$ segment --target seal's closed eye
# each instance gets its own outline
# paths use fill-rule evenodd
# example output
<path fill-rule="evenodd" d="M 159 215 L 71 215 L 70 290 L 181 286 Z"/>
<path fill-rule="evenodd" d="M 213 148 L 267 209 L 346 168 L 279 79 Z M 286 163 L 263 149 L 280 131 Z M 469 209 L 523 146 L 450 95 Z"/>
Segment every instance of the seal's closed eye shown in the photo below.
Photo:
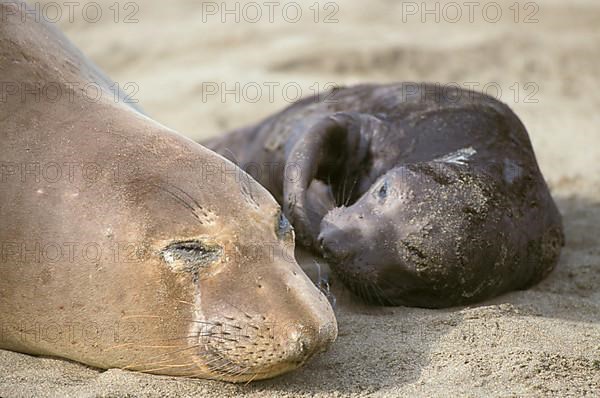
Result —
<path fill-rule="evenodd" d="M 294 232 L 293 228 L 291 224 L 285 215 L 280 210 L 279 214 L 276 227 L 277 235 L 280 239 L 294 239 Z"/>
<path fill-rule="evenodd" d="M 211 245 L 195 240 L 172 243 L 160 252 L 161 257 L 170 267 L 173 271 L 180 272 L 190 272 L 195 273 L 201 268 L 207 267 L 221 257 L 223 250 L 219 245 L 213 244 Z"/>

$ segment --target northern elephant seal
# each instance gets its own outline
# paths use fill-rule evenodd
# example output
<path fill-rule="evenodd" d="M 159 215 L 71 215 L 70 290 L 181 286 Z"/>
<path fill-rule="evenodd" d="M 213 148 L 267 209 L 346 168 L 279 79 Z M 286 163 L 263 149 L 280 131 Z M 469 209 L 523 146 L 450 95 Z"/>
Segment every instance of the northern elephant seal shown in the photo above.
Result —
<path fill-rule="evenodd" d="M 314 354 L 327 348 L 337 335 L 336 319 L 328 302 L 293 260 L 294 234 L 271 195 L 229 161 L 157 123 L 121 102 L 115 103 L 107 87 L 109 81 L 53 26 L 36 22 L 18 3 L 2 1 L 0 32 L 0 75 L 6 89 L 0 105 L 0 175 L 0 348 L 39 355 L 63 357 L 101 368 L 122 368 L 153 373 L 217 379 L 238 382 L 272 377 L 300 366 Z M 86 95 L 83 89 L 91 82 L 101 90 L 102 97 Z"/>
<path fill-rule="evenodd" d="M 374 304 L 443 307 L 475 302 L 510 290 L 525 288 L 539 281 L 554 268 L 564 241 L 561 218 L 539 169 L 526 129 L 510 108 L 494 98 L 466 90 L 413 83 L 384 85 L 365 85 L 336 89 L 319 97 L 302 100 L 260 123 L 205 142 L 208 147 L 236 162 L 248 171 L 278 199 L 295 228 L 300 242 L 324 255 L 330 262 L 334 271 L 351 290 Z"/>

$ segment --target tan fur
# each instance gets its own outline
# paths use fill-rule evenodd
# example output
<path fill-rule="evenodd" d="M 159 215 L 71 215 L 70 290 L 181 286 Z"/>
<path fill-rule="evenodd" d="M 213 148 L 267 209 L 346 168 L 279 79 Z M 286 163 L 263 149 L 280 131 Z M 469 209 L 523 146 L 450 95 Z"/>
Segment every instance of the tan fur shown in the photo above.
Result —
<path fill-rule="evenodd" d="M 225 159 L 157 123 L 122 102 L 115 103 L 106 78 L 51 26 L 21 19 L 22 13 L 9 2 L 0 3 L 7 18 L 0 25 L 0 73 L 3 81 L 24 84 L 59 85 L 64 91 L 59 101 L 51 102 L 43 92 L 38 101 L 32 96 L 9 95 L 0 107 L 0 164 L 3 168 L 0 195 L 0 241 L 3 247 L 0 262 L 0 348 L 40 355 L 59 356 L 101 368 L 117 367 L 154 373 L 244 381 L 271 377 L 296 368 L 316 352 L 323 351 L 335 338 L 338 330 L 330 304 L 293 261 L 293 237 L 282 238 L 276 234 L 280 208 L 268 192 Z M 208 265 L 174 266 L 164 259 L 167 245 L 184 241 L 198 241 L 221 248 L 219 257 Z M 89 101 L 79 87 L 90 81 L 104 89 L 102 100 Z M 73 178 L 43 175 L 56 169 L 55 162 L 63 173 L 73 166 Z M 101 175 L 84 175 L 82 169 L 102 171 Z M 63 256 L 56 260 L 52 248 L 61 247 Z M 41 168 L 36 178 L 35 163 Z"/>

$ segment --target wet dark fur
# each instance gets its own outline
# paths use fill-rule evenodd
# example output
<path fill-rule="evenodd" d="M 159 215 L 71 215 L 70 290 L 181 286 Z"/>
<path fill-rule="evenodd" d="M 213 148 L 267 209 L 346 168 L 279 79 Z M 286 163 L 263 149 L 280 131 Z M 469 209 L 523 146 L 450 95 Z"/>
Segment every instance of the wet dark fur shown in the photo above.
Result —
<path fill-rule="evenodd" d="M 306 98 L 258 124 L 203 143 L 246 169 L 277 198 L 296 230 L 299 242 L 325 256 L 340 279 L 355 293 L 370 302 L 385 305 L 409 305 L 427 307 L 443 307 L 479 301 L 511 290 L 527 288 L 544 278 L 556 265 L 564 240 L 561 218 L 539 169 L 526 129 L 515 114 L 505 105 L 485 95 L 459 90 L 441 92 L 433 86 L 396 85 L 366 85 L 337 89 L 318 98 Z M 301 176 L 289 172 L 301 170 Z"/>

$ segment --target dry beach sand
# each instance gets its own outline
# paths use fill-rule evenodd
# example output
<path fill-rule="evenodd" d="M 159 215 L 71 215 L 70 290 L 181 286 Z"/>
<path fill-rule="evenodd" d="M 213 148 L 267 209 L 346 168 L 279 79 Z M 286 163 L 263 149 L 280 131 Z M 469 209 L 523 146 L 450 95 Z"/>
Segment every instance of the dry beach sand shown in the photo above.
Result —
<path fill-rule="evenodd" d="M 502 99 L 514 108 L 529 129 L 539 162 L 564 217 L 567 243 L 558 267 L 545 281 L 530 290 L 511 293 L 478 305 L 441 310 L 367 307 L 356 302 L 337 285 L 339 338 L 330 351 L 316 358 L 301 370 L 273 380 L 240 385 L 209 381 L 177 379 L 114 370 L 98 371 L 70 362 L 0 351 L 0 397 L 130 396 L 201 397 L 482 396 L 487 397 L 598 396 L 600 389 L 600 116 L 600 2 L 592 0 L 521 2 L 516 16 L 512 0 L 496 1 L 504 15 L 494 24 L 495 9 L 475 7 L 471 23 L 468 8 L 462 7 L 462 18 L 440 2 L 440 21 L 433 15 L 420 16 L 421 1 L 416 2 L 417 16 L 405 2 L 390 0 L 336 0 L 337 9 L 320 1 L 317 23 L 311 1 L 299 2 L 304 17 L 297 23 L 287 22 L 276 7 L 272 24 L 266 7 L 259 22 L 235 21 L 232 15 L 222 24 L 220 15 L 203 15 L 201 1 L 139 1 L 138 23 L 125 24 L 122 20 L 133 10 L 121 2 L 118 24 L 110 7 L 114 0 L 98 1 L 104 13 L 99 23 L 89 23 L 76 11 L 73 22 L 64 19 L 59 25 L 74 42 L 122 86 L 134 81 L 139 89 L 135 96 L 148 114 L 164 124 L 194 138 L 206 137 L 252 122 L 284 107 L 299 85 L 305 96 L 329 83 L 412 81 L 455 82 L 461 86 L 502 87 Z M 223 83 L 227 89 L 246 88 L 238 102 L 234 96 L 208 95 Z M 277 82 L 271 99 L 268 85 Z M 247 8 L 246 20 L 257 15 Z M 435 9 L 435 2 L 427 2 L 428 9 Z M 325 24 L 325 18 L 339 21 Z"/>

